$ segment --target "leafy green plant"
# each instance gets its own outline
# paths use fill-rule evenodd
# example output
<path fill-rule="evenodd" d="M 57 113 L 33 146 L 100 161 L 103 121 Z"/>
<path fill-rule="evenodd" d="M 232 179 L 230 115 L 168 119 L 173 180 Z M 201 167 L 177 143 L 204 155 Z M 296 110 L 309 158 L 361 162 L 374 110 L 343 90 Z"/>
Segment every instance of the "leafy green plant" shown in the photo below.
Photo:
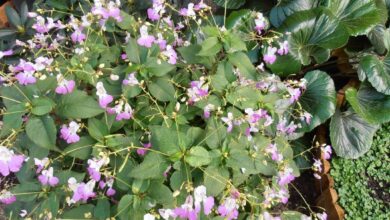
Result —
<path fill-rule="evenodd" d="M 390 193 L 389 188 L 390 176 L 388 171 L 390 159 L 389 156 L 389 147 L 390 141 L 389 136 L 390 128 L 389 124 L 384 124 L 381 129 L 376 132 L 372 146 L 368 153 L 356 160 L 349 160 L 341 158 L 333 158 L 331 174 L 335 180 L 335 186 L 339 195 L 339 202 L 346 211 L 346 219 L 388 219 L 390 210 L 389 203 Z"/>

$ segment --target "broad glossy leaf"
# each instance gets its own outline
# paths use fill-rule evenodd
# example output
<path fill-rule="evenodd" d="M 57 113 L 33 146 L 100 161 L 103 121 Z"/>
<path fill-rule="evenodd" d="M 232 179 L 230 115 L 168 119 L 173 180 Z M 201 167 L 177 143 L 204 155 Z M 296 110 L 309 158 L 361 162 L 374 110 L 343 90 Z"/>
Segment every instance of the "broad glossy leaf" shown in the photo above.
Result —
<path fill-rule="evenodd" d="M 109 134 L 109 130 L 106 124 L 100 120 L 99 120 L 95 118 L 92 118 L 88 120 L 88 131 L 90 135 L 94 138 L 99 141 L 101 141 L 105 138 L 103 137 Z"/>
<path fill-rule="evenodd" d="M 9 23 L 15 27 L 18 28 L 23 26 L 21 19 L 19 15 L 15 9 L 8 5 L 5 7 L 5 11 L 8 18 Z"/>
<path fill-rule="evenodd" d="M 333 115 L 335 111 L 336 101 L 336 93 L 334 83 L 332 79 L 324 72 L 317 70 L 306 73 L 305 78 L 307 81 L 307 85 L 306 89 L 302 95 L 299 99 L 299 101 L 303 109 L 308 112 L 313 116 L 310 125 L 302 128 L 303 131 L 309 131 L 313 129 L 324 122 L 328 119 Z"/>
<path fill-rule="evenodd" d="M 246 32 L 248 31 L 252 31 L 254 30 L 249 30 L 247 29 L 253 21 L 252 12 L 251 10 L 243 9 L 242 10 L 234 11 L 227 17 L 225 26 L 226 26 L 227 29 L 237 31 L 242 31 Z"/>
<path fill-rule="evenodd" d="M 386 48 L 388 51 L 390 44 L 389 45 L 390 40 L 390 31 L 383 25 L 376 25 L 367 35 L 367 36 L 377 52 L 380 54 L 384 54 L 386 52 Z"/>
<path fill-rule="evenodd" d="M 49 116 L 44 116 L 40 117 L 33 117 L 29 119 L 26 125 L 26 132 L 28 137 L 36 144 L 41 147 L 51 150 L 57 150 L 56 144 L 57 132 L 56 125 L 55 127 L 54 120 Z"/>
<path fill-rule="evenodd" d="M 300 11 L 290 16 L 286 19 L 281 27 L 281 32 L 292 32 L 288 37 L 288 41 L 290 46 L 290 52 L 294 58 L 300 61 L 304 65 L 310 64 L 312 58 L 318 63 L 326 62 L 330 55 L 330 49 L 333 49 L 341 47 L 347 43 L 348 38 L 348 34 L 345 30 L 344 26 L 340 24 L 338 20 L 325 8 L 317 8 L 312 10 Z"/>
<path fill-rule="evenodd" d="M 101 108 L 95 99 L 88 95 L 82 91 L 76 90 L 71 93 L 60 97 L 56 110 L 57 114 L 63 117 L 70 118 L 90 118 L 98 115 L 104 112 L 104 109 Z"/>
<path fill-rule="evenodd" d="M 281 26 L 284 20 L 289 16 L 297 12 L 306 10 L 311 9 L 317 6 L 319 2 L 318 0 L 279 0 L 276 6 L 272 8 L 272 9 L 270 13 L 270 21 L 273 26 L 277 27 Z"/>
<path fill-rule="evenodd" d="M 119 202 L 119 203 L 117 207 L 117 212 L 121 220 L 127 220 L 130 215 L 130 211 L 132 206 L 131 206 L 133 202 L 133 195 L 124 195 Z"/>
<path fill-rule="evenodd" d="M 229 9 L 237 9 L 243 5 L 245 4 L 246 0 L 214 0 L 214 1 L 218 6 L 223 7 Z"/>
<path fill-rule="evenodd" d="M 267 64 L 267 67 L 271 69 L 272 73 L 274 73 L 280 76 L 284 77 L 289 75 L 298 73 L 300 70 L 302 65 L 301 64 L 298 60 L 294 59 L 289 53 L 288 55 L 278 56 L 276 60 L 273 64 Z"/>
<path fill-rule="evenodd" d="M 351 110 L 344 112 L 340 112 L 338 109 L 331 120 L 330 125 L 330 136 L 332 145 L 336 152 L 338 156 L 355 159 L 361 156 L 369 150 L 373 141 L 373 137 L 379 126 L 378 124 L 371 124 L 367 122 L 357 114 Z"/>
<path fill-rule="evenodd" d="M 354 88 L 350 88 L 346 90 L 345 94 L 348 101 L 356 113 L 363 118 L 368 122 L 373 123 L 384 123 L 390 121 L 390 96 L 378 92 L 373 88 L 365 83 L 361 85 L 358 91 Z"/>
<path fill-rule="evenodd" d="M 358 0 L 360 1 L 352 0 L 328 0 L 328 5 L 329 9 L 340 21 L 345 27 L 350 34 L 355 36 L 363 34 L 373 27 L 377 24 L 381 22 L 382 16 L 376 4 L 375 0 Z"/>
<path fill-rule="evenodd" d="M 358 72 L 360 81 L 362 81 L 366 78 L 377 91 L 385 94 L 390 96 L 390 54 L 387 54 L 384 58 L 380 59 L 374 55 L 368 55 L 362 58 L 359 64 Z"/>

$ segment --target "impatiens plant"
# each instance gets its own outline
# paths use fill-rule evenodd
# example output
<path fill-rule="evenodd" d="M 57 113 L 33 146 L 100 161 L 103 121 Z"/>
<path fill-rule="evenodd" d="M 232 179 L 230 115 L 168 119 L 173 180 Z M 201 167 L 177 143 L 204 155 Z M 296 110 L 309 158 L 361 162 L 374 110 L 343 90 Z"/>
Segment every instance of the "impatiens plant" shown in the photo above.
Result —
<path fill-rule="evenodd" d="M 346 90 L 347 98 L 354 110 L 342 113 L 336 110 L 336 91 L 332 78 L 321 70 L 304 71 L 304 77 L 279 78 L 300 72 L 301 68 L 314 62 L 323 63 L 329 59 L 331 50 L 345 45 L 349 35 L 358 35 L 369 31 L 382 17 L 375 14 L 380 1 L 343 1 L 343 8 L 335 1 L 297 4 L 292 1 L 282 1 L 270 11 L 270 20 L 261 12 L 245 10 L 229 12 L 225 9 L 239 7 L 246 1 L 214 1 L 225 8 L 223 15 L 215 15 L 203 0 L 181 6 L 162 0 L 126 2 L 98 0 L 90 1 L 85 0 L 57 1 L 36 1 L 34 10 L 29 11 L 26 5 L 18 13 L 13 9 L 10 23 L 22 27 L 16 19 L 23 20 L 24 29 L 31 31 L 31 36 L 10 30 L 0 36 L 7 36 L 0 57 L 2 65 L 0 95 L 3 106 L 0 155 L 1 180 L 16 175 L 16 180 L 7 182 L 0 193 L 0 202 L 6 204 L 7 215 L 12 219 L 23 217 L 53 219 L 57 218 L 72 219 L 88 218 L 101 219 L 238 219 L 249 218 L 272 219 L 326 219 L 326 213 L 316 213 L 309 206 L 306 215 L 293 211 L 274 211 L 273 207 L 288 203 L 291 182 L 301 174 L 295 160 L 302 153 L 295 155 L 290 141 L 301 137 L 334 115 L 331 122 L 331 137 L 337 153 L 342 154 L 349 141 L 359 152 L 346 151 L 345 156 L 362 154 L 361 141 L 370 142 L 358 136 L 346 136 L 348 132 L 358 135 L 372 134 L 378 126 L 369 124 L 364 118 L 378 119 L 378 115 L 368 114 L 365 107 L 378 107 L 387 96 L 379 92 L 386 92 L 385 86 L 379 86 L 377 91 L 364 82 L 359 90 Z M 385 64 L 378 66 L 377 75 L 367 70 L 364 63 L 381 62 L 381 58 L 368 54 L 359 67 L 359 77 L 382 85 L 374 76 L 387 74 Z M 362 7 L 369 8 L 362 11 L 373 21 L 366 21 L 362 27 L 356 27 L 356 11 Z M 376 95 L 376 105 L 368 106 L 365 101 L 371 98 L 367 93 Z M 331 146 L 322 146 L 327 159 L 331 156 Z M 315 161 L 313 169 L 320 172 L 323 166 Z M 330 10 L 322 6 L 333 7 L 338 10 Z"/>

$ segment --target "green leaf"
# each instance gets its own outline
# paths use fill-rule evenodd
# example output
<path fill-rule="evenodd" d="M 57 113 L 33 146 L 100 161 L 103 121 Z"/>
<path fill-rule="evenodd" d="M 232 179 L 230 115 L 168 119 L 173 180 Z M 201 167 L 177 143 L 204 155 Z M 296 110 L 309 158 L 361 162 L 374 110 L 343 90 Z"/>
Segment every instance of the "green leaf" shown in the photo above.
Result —
<path fill-rule="evenodd" d="M 290 54 L 286 54 L 288 55 L 278 56 L 276 60 L 273 64 L 266 64 L 268 68 L 270 68 L 272 72 L 280 76 L 285 77 L 289 75 L 298 73 L 300 71 L 301 67 L 301 63 L 297 60 L 293 58 Z"/>
<path fill-rule="evenodd" d="M 390 54 L 387 54 L 383 59 L 379 59 L 376 55 L 368 55 L 362 58 L 360 61 L 358 69 L 359 78 L 362 82 L 366 78 L 377 91 L 385 94 L 390 96 Z"/>
<path fill-rule="evenodd" d="M 159 154 L 153 152 L 149 152 L 145 157 L 143 162 L 141 163 L 130 171 L 130 177 L 136 178 L 139 179 L 159 179 L 164 178 L 163 174 L 166 169 L 167 169 L 168 165 L 167 161 Z"/>
<path fill-rule="evenodd" d="M 256 89 L 248 86 L 244 87 L 239 87 L 235 88 L 235 90 L 228 93 L 226 98 L 228 102 L 232 104 L 234 106 L 244 110 L 244 109 L 249 108 L 256 108 L 256 107 L 261 100 L 262 96 L 259 90 Z"/>
<path fill-rule="evenodd" d="M 129 30 L 134 26 L 132 25 L 136 22 L 134 17 L 123 11 L 121 11 L 121 14 L 120 12 L 122 19 L 122 21 L 121 22 L 117 22 L 117 24 L 121 29 L 125 30 Z"/>
<path fill-rule="evenodd" d="M 88 95 L 84 91 L 76 90 L 71 93 L 61 96 L 58 103 L 56 110 L 57 114 L 60 116 L 68 118 L 90 118 L 98 115 L 104 112 L 104 109 L 101 108 L 95 99 Z"/>
<path fill-rule="evenodd" d="M 140 49 L 135 39 L 131 38 L 130 38 L 126 47 L 125 50 L 127 57 L 130 61 L 137 64 L 141 64 L 141 60 Z"/>
<path fill-rule="evenodd" d="M 76 182 L 81 182 L 83 181 L 85 177 L 85 173 L 80 173 L 70 170 L 64 170 L 59 172 L 55 175 L 59 178 L 59 185 L 67 185 L 68 183 L 69 178 L 73 177 L 78 181 Z"/>
<path fill-rule="evenodd" d="M 5 29 L 0 29 L 0 38 L 5 38 L 13 35 L 17 33 L 17 31 L 13 29 L 3 28 Z"/>
<path fill-rule="evenodd" d="M 28 19 L 28 13 L 29 11 L 28 6 L 26 1 L 23 1 L 20 6 L 20 16 L 22 24 L 25 24 Z"/>
<path fill-rule="evenodd" d="M 201 45 L 201 49 L 197 55 L 200 56 L 204 56 L 208 57 L 209 56 L 214 56 L 221 51 L 222 47 L 222 46 L 217 37 L 209 37 L 203 41 Z"/>
<path fill-rule="evenodd" d="M 10 134 L 13 130 L 19 129 L 22 126 L 23 122 L 23 116 L 26 112 L 26 108 L 24 103 L 20 104 L 14 105 L 7 107 L 7 111 L 3 114 L 3 124 L 2 128 L 0 132 L 0 137 L 3 137 Z"/>
<path fill-rule="evenodd" d="M 331 120 L 330 125 L 330 137 L 332 145 L 336 152 L 338 156 L 346 158 L 355 159 L 361 156 L 369 150 L 371 146 L 375 132 L 378 130 L 379 126 L 378 124 L 370 124 L 363 119 L 357 114 L 350 110 L 341 113 L 338 109 Z"/>
<path fill-rule="evenodd" d="M 256 78 L 257 72 L 255 68 L 251 62 L 249 58 L 245 53 L 241 52 L 237 52 L 228 55 L 228 59 L 230 63 L 238 68 L 242 76 L 246 78 L 246 79 L 250 79 L 255 80 Z"/>
<path fill-rule="evenodd" d="M 208 165 L 211 161 L 210 155 L 206 149 L 200 146 L 195 146 L 190 149 L 188 153 L 185 157 L 185 161 L 189 164 L 194 167 L 198 167 L 206 165 Z"/>
<path fill-rule="evenodd" d="M 252 11 L 247 9 L 243 9 L 236 11 L 232 11 L 229 15 L 226 20 L 226 24 L 225 25 L 228 30 L 240 31 L 245 32 L 249 32 L 253 31 L 253 28 L 249 29 L 251 23 L 253 22 Z"/>
<path fill-rule="evenodd" d="M 152 82 L 148 84 L 148 87 L 150 92 L 157 100 L 165 102 L 168 101 L 175 101 L 175 89 L 172 83 L 169 81 L 170 79 L 166 77 L 158 77 L 160 78 L 155 78 Z"/>
<path fill-rule="evenodd" d="M 181 148 L 180 147 L 178 135 L 176 131 L 172 128 L 168 128 L 164 126 L 150 126 L 149 128 L 151 132 L 151 141 L 153 148 L 155 148 L 162 152 L 167 154 L 170 155 L 180 152 Z"/>
<path fill-rule="evenodd" d="M 41 147 L 51 150 L 57 150 L 56 143 L 57 130 L 53 119 L 49 116 L 44 116 L 40 117 L 33 117 L 29 119 L 26 125 L 26 132 L 28 137 L 36 144 Z"/>
<path fill-rule="evenodd" d="M 95 208 L 94 209 L 94 217 L 100 220 L 105 220 L 110 217 L 110 203 L 108 199 L 106 198 L 100 198 L 97 202 L 97 204 Z"/>
<path fill-rule="evenodd" d="M 219 118 L 212 117 L 207 121 L 206 132 L 206 143 L 210 148 L 214 148 L 222 147 L 222 143 L 224 140 L 227 134 L 227 132 L 226 128 Z"/>
<path fill-rule="evenodd" d="M 94 205 L 90 204 L 84 204 L 86 205 L 81 205 L 77 207 L 71 209 L 64 212 L 62 216 L 62 219 L 86 219 L 87 215 L 92 216 L 93 214 L 94 209 Z"/>
<path fill-rule="evenodd" d="M 167 75 L 170 72 L 176 69 L 175 65 L 169 64 L 168 62 L 161 60 L 156 59 L 158 58 L 148 58 L 147 62 L 146 62 L 145 66 L 147 70 L 150 74 L 150 76 L 155 76 L 159 77 Z"/>
<path fill-rule="evenodd" d="M 273 26 L 277 27 L 281 26 L 285 19 L 296 12 L 302 11 L 314 8 L 318 5 L 319 1 L 317 0 L 279 0 L 277 6 L 273 7 L 270 13 L 270 21 Z"/>
<path fill-rule="evenodd" d="M 157 182 L 152 182 L 151 186 L 148 192 L 148 194 L 149 196 L 157 201 L 157 203 L 161 204 L 165 206 L 173 206 L 174 202 L 174 199 L 172 195 L 172 192 L 168 187 L 161 183 Z"/>
<path fill-rule="evenodd" d="M 47 0 L 46 3 L 47 5 L 57 9 L 64 10 L 68 10 L 68 3 L 70 2 L 59 0 Z"/>
<path fill-rule="evenodd" d="M 308 112 L 312 115 L 312 117 L 310 125 L 304 125 L 302 129 L 304 131 L 309 131 L 313 129 L 324 122 L 328 119 L 334 114 L 336 105 L 336 93 L 334 83 L 332 79 L 324 72 L 317 70 L 306 73 L 305 78 L 307 82 L 306 90 L 303 93 L 299 100 L 300 103 L 303 109 Z"/>
<path fill-rule="evenodd" d="M 79 138 L 81 139 L 76 143 L 70 145 L 66 148 L 64 150 L 63 154 L 66 155 L 84 160 L 85 160 L 91 157 L 92 147 L 92 146 L 96 144 L 96 141 L 92 138 L 88 136 L 84 136 Z"/>
<path fill-rule="evenodd" d="M 104 137 L 109 134 L 110 134 L 109 130 L 106 124 L 102 122 L 102 121 L 95 118 L 91 118 L 89 119 L 88 120 L 88 131 L 90 135 L 94 138 L 99 141 L 103 141 Z"/>
<path fill-rule="evenodd" d="M 241 37 L 238 35 L 230 31 L 227 31 L 223 39 L 224 45 L 223 43 L 224 48 L 227 53 L 232 53 L 240 51 L 247 51 L 246 45 L 244 41 L 242 41 Z"/>
<path fill-rule="evenodd" d="M 237 9 L 243 5 L 245 4 L 246 0 L 214 0 L 214 3 L 221 7 L 223 7 L 229 9 Z"/>
<path fill-rule="evenodd" d="M 236 77 L 233 72 L 233 67 L 229 62 L 223 61 L 218 64 L 217 70 L 215 74 L 211 76 L 211 84 L 214 90 L 221 92 L 229 85 L 230 81 L 230 79 L 235 79 Z"/>
<path fill-rule="evenodd" d="M 229 173 L 228 168 L 208 166 L 204 173 L 204 185 L 205 185 L 207 189 L 207 193 L 213 196 L 218 196 L 225 188 L 227 184 L 227 180 L 229 180 Z"/>
<path fill-rule="evenodd" d="M 11 192 L 16 195 L 17 200 L 19 201 L 26 202 L 30 202 L 34 200 L 38 195 L 38 194 L 41 190 L 41 185 L 35 182 L 26 182 L 24 183 L 18 184 L 14 187 L 12 188 Z"/>
<path fill-rule="evenodd" d="M 367 35 L 371 43 L 374 47 L 377 53 L 378 52 L 379 54 L 383 54 L 386 52 L 386 48 L 388 51 L 390 44 L 389 45 L 390 39 L 390 31 L 383 25 L 376 25 Z"/>
<path fill-rule="evenodd" d="M 333 49 L 341 47 L 347 43 L 348 38 L 348 34 L 345 30 L 344 26 L 339 24 L 339 22 L 327 9 L 321 8 L 317 8 L 311 10 L 301 11 L 289 16 L 284 22 L 280 31 L 285 32 L 292 32 L 288 36 L 288 40 L 291 54 L 294 58 L 300 61 L 303 65 L 307 65 L 311 63 L 311 57 L 318 63 L 326 62 L 330 55 L 330 49 Z"/>
<path fill-rule="evenodd" d="M 9 23 L 16 28 L 21 28 L 23 25 L 20 17 L 16 10 L 11 7 L 12 6 L 7 5 L 5 8 L 6 13 Z"/>
<path fill-rule="evenodd" d="M 117 207 L 117 214 L 118 214 L 120 219 L 123 220 L 127 220 L 131 216 L 130 209 L 131 211 L 131 206 L 133 202 L 133 195 L 124 195 L 119 202 L 119 203 Z"/>
<path fill-rule="evenodd" d="M 377 24 L 381 22 L 381 15 L 379 10 L 374 0 L 361 0 L 357 1 L 353 0 L 329 0 L 327 7 L 335 16 L 345 27 L 350 34 L 355 36 L 360 35 L 366 33 L 370 29 Z"/>
<path fill-rule="evenodd" d="M 266 161 L 266 157 L 264 156 L 257 155 L 256 158 L 251 157 L 247 151 L 240 149 L 236 148 L 232 148 L 230 152 L 228 158 L 226 162 L 226 166 L 230 167 L 235 170 L 242 172 L 245 174 L 256 174 L 260 173 L 266 175 L 271 175 L 275 174 L 275 169 L 273 166 L 273 164 L 268 161 Z"/>
<path fill-rule="evenodd" d="M 45 97 L 41 97 L 32 100 L 32 108 L 31 112 L 34 114 L 39 116 L 44 115 L 50 112 L 51 112 L 55 105 L 54 101 L 49 98 Z"/>
<path fill-rule="evenodd" d="M 358 91 L 354 88 L 350 88 L 346 90 L 345 94 L 348 101 L 356 113 L 370 123 L 384 123 L 390 121 L 390 96 L 377 92 L 375 89 L 365 83 L 360 86 Z"/>
<path fill-rule="evenodd" d="M 303 219 L 304 215 L 303 214 L 296 211 L 284 211 L 281 216 L 283 220 L 299 220 Z"/>

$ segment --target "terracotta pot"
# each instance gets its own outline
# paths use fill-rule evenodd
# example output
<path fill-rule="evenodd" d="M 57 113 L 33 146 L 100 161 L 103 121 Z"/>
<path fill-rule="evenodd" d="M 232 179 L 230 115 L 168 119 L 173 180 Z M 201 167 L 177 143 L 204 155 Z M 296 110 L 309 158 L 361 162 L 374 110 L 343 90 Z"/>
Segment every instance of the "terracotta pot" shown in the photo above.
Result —
<path fill-rule="evenodd" d="M 6 14 L 5 9 L 7 5 L 11 5 L 10 1 L 5 2 L 3 5 L 0 6 L 0 28 L 4 28 L 4 27 L 8 26 L 8 20 Z"/>

